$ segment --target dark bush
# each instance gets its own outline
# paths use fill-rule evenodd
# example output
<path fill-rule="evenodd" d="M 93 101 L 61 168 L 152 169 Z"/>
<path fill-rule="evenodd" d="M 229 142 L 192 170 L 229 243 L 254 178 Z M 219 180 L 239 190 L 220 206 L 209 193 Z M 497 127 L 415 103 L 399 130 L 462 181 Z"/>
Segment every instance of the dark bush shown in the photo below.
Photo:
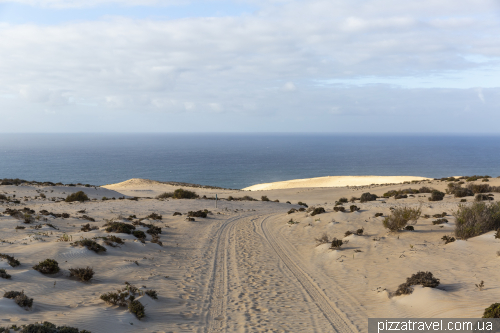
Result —
<path fill-rule="evenodd" d="M 350 211 L 352 212 L 359 211 L 360 209 L 360 208 L 354 205 L 351 205 L 350 207 Z"/>
<path fill-rule="evenodd" d="M 145 218 L 148 218 L 154 220 L 162 220 L 162 215 L 160 215 L 156 213 L 152 213 Z"/>
<path fill-rule="evenodd" d="M 147 295 L 153 299 L 158 299 L 158 294 L 156 290 L 146 290 L 145 293 Z"/>
<path fill-rule="evenodd" d="M 137 238 L 141 240 L 142 240 L 146 239 L 146 235 L 143 231 L 137 230 L 136 230 L 131 233 Z"/>
<path fill-rule="evenodd" d="M 345 208 L 341 206 L 337 206 L 339 207 L 334 207 L 334 211 L 337 212 L 345 212 Z"/>
<path fill-rule="evenodd" d="M 173 196 L 174 199 L 195 199 L 199 197 L 195 192 L 187 190 L 181 188 L 174 191 Z"/>
<path fill-rule="evenodd" d="M 492 196 L 484 194 L 476 194 L 475 199 L 476 202 L 483 201 L 495 200 L 494 199 Z"/>
<path fill-rule="evenodd" d="M 299 205 L 303 206 L 307 208 L 308 208 L 308 205 L 306 203 L 299 201 L 298 204 Z"/>
<path fill-rule="evenodd" d="M 419 272 L 415 274 L 408 278 L 406 282 L 400 285 L 395 293 L 396 296 L 405 295 L 411 294 L 413 292 L 413 288 L 410 287 L 416 285 L 422 285 L 423 287 L 427 287 L 436 288 L 439 284 L 441 280 L 434 278 L 432 272 Z"/>
<path fill-rule="evenodd" d="M 197 217 L 206 218 L 207 216 L 208 211 L 204 210 L 205 211 L 198 210 L 200 211 L 189 211 L 188 214 L 189 217 Z"/>
<path fill-rule="evenodd" d="M 314 216 L 320 214 L 325 213 L 325 209 L 323 207 L 319 207 L 317 208 L 316 208 L 312 211 L 311 216 Z"/>
<path fill-rule="evenodd" d="M 360 202 L 362 203 L 370 201 L 374 201 L 378 198 L 377 195 L 368 193 L 363 193 L 360 198 Z"/>
<path fill-rule="evenodd" d="M 100 229 L 96 226 L 90 226 L 90 225 L 88 222 L 87 224 L 82 226 L 81 229 L 81 231 L 85 232 L 89 232 L 93 230 L 97 230 Z"/>
<path fill-rule="evenodd" d="M 70 245 L 74 246 L 80 246 L 85 247 L 89 250 L 93 251 L 96 253 L 106 252 L 107 251 L 105 247 L 102 246 L 94 241 L 90 239 L 85 239 L 77 241 L 76 241 Z"/>
<path fill-rule="evenodd" d="M 420 193 L 430 193 L 435 189 L 428 187 L 422 187 L 418 190 L 419 192 Z"/>
<path fill-rule="evenodd" d="M 340 249 L 340 248 L 344 243 L 341 239 L 333 238 L 332 242 L 331 243 L 331 249 Z"/>
<path fill-rule="evenodd" d="M 182 213 L 178 212 L 175 212 L 174 211 L 173 216 L 182 216 Z"/>
<path fill-rule="evenodd" d="M 5 269 L 0 269 L 0 278 L 6 279 L 10 279 L 11 277 L 12 276 L 8 274 Z"/>
<path fill-rule="evenodd" d="M 124 244 L 124 240 L 119 237 L 112 235 L 110 236 L 102 237 L 102 240 L 103 238 L 105 244 L 112 247 L 116 247 L 117 245 L 115 244 Z"/>
<path fill-rule="evenodd" d="M 454 237 L 445 235 L 445 237 L 444 235 L 441 239 L 445 241 L 445 244 L 447 244 L 455 241 L 456 239 Z"/>
<path fill-rule="evenodd" d="M 133 314 L 139 319 L 142 319 L 145 315 L 145 307 L 137 300 L 133 300 L 129 302 L 128 307 L 129 311 Z"/>
<path fill-rule="evenodd" d="M 268 197 L 266 196 L 262 196 L 261 199 L 263 201 L 270 201 Z"/>
<path fill-rule="evenodd" d="M 357 200 L 360 200 L 360 198 L 357 198 L 353 196 L 352 198 L 351 196 L 350 202 L 353 203 Z"/>
<path fill-rule="evenodd" d="M 440 201 L 444 199 L 445 193 L 435 190 L 431 192 L 431 196 L 427 199 L 430 201 Z"/>
<path fill-rule="evenodd" d="M 145 232 L 151 235 L 157 235 L 162 233 L 161 227 L 153 226 L 155 225 L 150 225 L 148 230 Z"/>
<path fill-rule="evenodd" d="M 466 239 L 480 235 L 490 231 L 500 229 L 500 202 L 488 204 L 484 202 L 475 202 L 469 206 L 460 204 L 458 210 L 452 214 L 456 219 L 455 237 L 462 239 Z"/>
<path fill-rule="evenodd" d="M 139 289 L 125 281 L 126 286 L 115 293 L 111 292 L 107 293 L 101 295 L 100 298 L 107 303 L 113 305 L 117 305 L 123 307 L 128 307 L 129 311 L 135 315 L 139 320 L 145 316 L 145 309 L 143 305 L 139 301 L 135 300 L 135 295 L 139 293 Z"/>
<path fill-rule="evenodd" d="M 60 269 L 58 265 L 58 262 L 53 259 L 47 259 L 45 260 L 40 262 L 37 265 L 33 266 L 33 269 L 38 271 L 44 274 L 54 274 L 60 271 Z"/>
<path fill-rule="evenodd" d="M 414 231 L 414 226 L 410 225 L 407 225 L 404 229 L 408 231 Z"/>
<path fill-rule="evenodd" d="M 467 202 L 467 199 L 461 199 L 460 202 Z"/>
<path fill-rule="evenodd" d="M 93 277 L 95 273 L 93 269 L 94 268 L 88 267 L 84 268 L 71 268 L 69 269 L 71 278 L 72 277 L 74 276 L 80 279 L 81 281 L 86 282 L 90 281 Z"/>
<path fill-rule="evenodd" d="M 174 194 L 173 192 L 165 192 L 161 194 L 156 197 L 156 199 L 164 199 L 171 198 L 175 195 Z"/>
<path fill-rule="evenodd" d="M 338 202 L 343 203 L 348 203 L 348 199 L 344 197 L 343 197 L 339 199 Z"/>
<path fill-rule="evenodd" d="M 81 202 L 88 201 L 90 200 L 88 196 L 82 191 L 78 191 L 78 192 L 68 195 L 66 199 L 64 200 L 67 202 L 72 202 L 77 201 Z"/>
<path fill-rule="evenodd" d="M 106 231 L 108 232 L 123 233 L 129 234 L 133 233 L 131 232 L 136 229 L 134 225 L 121 222 L 111 222 L 104 225 L 107 226 Z"/>
<path fill-rule="evenodd" d="M 289 214 L 291 214 L 297 212 L 297 211 L 298 210 L 293 208 L 289 210 L 288 213 Z"/>
<path fill-rule="evenodd" d="M 383 213 L 377 213 L 376 212 L 375 217 L 378 217 L 383 216 Z"/>
<path fill-rule="evenodd" d="M 395 199 L 401 199 L 408 198 L 408 195 L 404 194 L 397 194 L 396 196 L 395 194 Z"/>
<path fill-rule="evenodd" d="M 80 218 L 93 222 L 95 222 L 95 219 L 86 215 L 84 215 Z"/>
<path fill-rule="evenodd" d="M 492 192 L 491 189 L 490 185 L 486 184 L 468 184 L 467 187 L 467 189 L 471 191 L 475 194 L 482 193 Z"/>
<path fill-rule="evenodd" d="M 16 267 L 20 265 L 20 262 L 12 256 L 5 254 L 0 253 L 0 258 L 6 259 L 11 267 Z"/>
<path fill-rule="evenodd" d="M 297 210 L 300 212 L 304 212 L 306 209 L 303 207 L 302 207 Z"/>
<path fill-rule="evenodd" d="M 446 219 L 443 218 L 439 219 L 432 221 L 433 225 L 437 225 L 446 223 L 449 221 Z"/>
<path fill-rule="evenodd" d="M 500 303 L 495 303 L 486 308 L 485 310 L 482 318 L 500 318 Z"/>
<path fill-rule="evenodd" d="M 21 307 L 26 308 L 31 308 L 33 304 L 33 299 L 28 297 L 24 293 L 24 291 L 19 292 L 17 291 L 9 291 L 11 292 L 6 292 L 3 297 L 14 300 L 16 304 L 17 304 Z"/>

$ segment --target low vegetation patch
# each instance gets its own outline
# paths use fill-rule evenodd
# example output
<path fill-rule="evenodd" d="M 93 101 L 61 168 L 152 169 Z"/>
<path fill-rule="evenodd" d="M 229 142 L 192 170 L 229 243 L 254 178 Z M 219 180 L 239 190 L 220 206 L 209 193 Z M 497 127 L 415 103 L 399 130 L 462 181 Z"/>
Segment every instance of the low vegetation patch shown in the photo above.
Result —
<path fill-rule="evenodd" d="M 383 225 L 391 231 L 395 232 L 400 230 L 407 226 L 408 222 L 413 221 L 415 223 L 421 214 L 421 207 L 415 208 L 406 207 L 406 206 L 404 207 L 400 207 L 393 210 L 391 215 L 387 216 L 383 221 Z"/>
<path fill-rule="evenodd" d="M 335 208 L 334 206 L 334 211 L 337 212 L 345 212 L 345 207 L 340 206 L 336 206 Z"/>
<path fill-rule="evenodd" d="M 440 284 L 440 280 L 434 277 L 431 272 L 423 272 L 421 271 L 408 278 L 406 282 L 400 285 L 395 293 L 396 296 L 412 294 L 413 290 L 412 286 L 417 285 L 422 285 L 423 287 L 427 287 L 436 288 Z"/>
<path fill-rule="evenodd" d="M 308 205 L 306 203 L 299 201 L 297 204 L 305 207 L 308 208 Z"/>
<path fill-rule="evenodd" d="M 437 225 L 441 224 L 448 223 L 448 220 L 443 218 L 442 218 L 440 219 L 439 219 L 432 221 L 433 225 Z"/>
<path fill-rule="evenodd" d="M 10 279 L 11 277 L 12 276 L 8 274 L 5 269 L 0 269 L 0 278 L 6 279 Z"/>
<path fill-rule="evenodd" d="M 378 196 L 374 194 L 370 194 L 368 191 L 367 193 L 363 193 L 360 198 L 360 202 L 362 203 L 370 201 L 375 201 L 378 197 Z"/>
<path fill-rule="evenodd" d="M 493 203 L 475 202 L 470 205 L 459 204 L 458 210 L 452 214 L 456 219 L 455 237 L 462 239 L 466 239 L 480 235 L 490 231 L 500 229 L 500 202 Z"/>
<path fill-rule="evenodd" d="M 85 247 L 89 250 L 91 250 L 95 252 L 96 253 L 106 252 L 107 251 L 105 247 L 102 246 L 96 242 L 90 239 L 84 239 L 82 240 L 76 241 L 70 244 L 70 245 L 75 246 L 80 246 Z"/>
<path fill-rule="evenodd" d="M 348 203 L 348 199 L 344 197 L 343 197 L 339 199 L 338 202 L 343 203 Z"/>
<path fill-rule="evenodd" d="M 77 201 L 82 202 L 88 201 L 90 200 L 88 196 L 82 191 L 78 191 L 78 192 L 71 194 L 66 197 L 65 202 L 73 202 Z"/>
<path fill-rule="evenodd" d="M 174 211 L 173 216 L 182 216 L 182 213 L 178 212 L 175 212 Z"/>
<path fill-rule="evenodd" d="M 158 299 L 158 294 L 156 290 L 150 289 L 152 290 L 146 290 L 145 293 L 147 295 L 153 299 Z"/>
<path fill-rule="evenodd" d="M 145 315 L 145 309 L 143 305 L 136 299 L 135 301 L 136 295 L 141 295 L 144 293 L 136 287 L 126 282 L 126 286 L 122 289 L 118 289 L 117 292 L 112 292 L 106 293 L 101 295 L 100 298 L 108 304 L 112 305 L 116 305 L 122 307 L 128 307 L 129 311 L 135 315 L 138 319 L 142 319 Z"/>
<path fill-rule="evenodd" d="M 350 211 L 353 212 L 359 211 L 361 209 L 355 205 L 351 205 L 350 207 Z"/>
<path fill-rule="evenodd" d="M 20 262 L 12 256 L 5 254 L 0 253 L 0 258 L 6 259 L 11 267 L 16 267 L 20 265 Z"/>
<path fill-rule="evenodd" d="M 430 201 L 442 201 L 445 195 L 446 194 L 437 190 L 435 190 L 431 192 L 431 196 L 427 199 Z"/>
<path fill-rule="evenodd" d="M 100 228 L 96 226 L 90 226 L 90 225 L 88 222 L 87 224 L 82 226 L 81 229 L 81 231 L 85 232 L 89 232 L 93 230 L 97 230 Z"/>
<path fill-rule="evenodd" d="M 482 318 L 500 318 L 500 303 L 495 303 L 486 308 L 485 310 Z"/>
<path fill-rule="evenodd" d="M 133 230 L 135 230 L 136 229 L 134 225 L 126 223 L 120 222 L 110 222 L 105 224 L 107 233 L 108 232 L 123 233 L 127 234 L 131 234 Z"/>
<path fill-rule="evenodd" d="M 362 228 L 358 229 L 354 231 L 346 231 L 344 236 L 346 237 L 355 234 L 353 235 L 361 236 L 363 235 L 364 229 L 365 228 Z"/>
<path fill-rule="evenodd" d="M 32 307 L 33 303 L 33 299 L 28 297 L 24 292 L 25 291 L 18 292 L 20 291 L 8 291 L 10 292 L 6 292 L 3 296 L 4 298 L 13 299 L 17 305 L 26 309 L 28 309 Z"/>
<path fill-rule="evenodd" d="M 47 259 L 45 260 L 40 262 L 37 265 L 33 266 L 33 269 L 38 271 L 44 274 L 54 274 L 60 271 L 60 269 L 57 261 L 53 259 Z"/>
<path fill-rule="evenodd" d="M 137 230 L 136 230 L 131 233 L 137 238 L 143 241 L 146 239 L 146 235 L 143 231 Z"/>
<path fill-rule="evenodd" d="M 206 218 L 209 212 L 209 211 L 205 209 L 206 210 L 200 211 L 202 210 L 196 211 L 189 211 L 188 214 L 189 217 L 197 217 Z"/>
<path fill-rule="evenodd" d="M 255 198 L 249 196 L 237 197 L 228 196 L 226 200 L 229 201 L 258 201 L 257 199 L 253 199 Z"/>
<path fill-rule="evenodd" d="M 445 244 L 447 244 L 455 241 L 456 239 L 454 237 L 445 235 L 445 237 L 444 235 L 441 239 L 445 241 Z"/>
<path fill-rule="evenodd" d="M 475 201 L 487 201 L 494 200 L 493 194 L 477 194 L 475 197 Z"/>
<path fill-rule="evenodd" d="M 173 194 L 172 198 L 175 199 L 195 199 L 199 197 L 200 196 L 193 191 L 185 190 L 181 188 L 179 188 L 173 192 Z"/>
<path fill-rule="evenodd" d="M 376 212 L 375 217 L 380 217 L 384 215 L 383 213 L 377 213 Z"/>
<path fill-rule="evenodd" d="M 320 214 L 325 213 L 325 209 L 322 207 L 318 207 L 316 208 L 312 211 L 310 215 L 313 216 Z"/>
<path fill-rule="evenodd" d="M 331 242 L 331 249 L 340 249 L 342 245 L 347 243 L 349 241 L 344 241 L 340 239 L 334 238 L 333 239 Z"/>
<path fill-rule="evenodd" d="M 151 214 L 146 217 L 146 218 L 154 220 L 162 220 L 162 215 L 160 215 L 156 213 L 151 213 Z"/>
<path fill-rule="evenodd" d="M 90 281 L 93 277 L 95 273 L 93 269 L 94 268 L 88 267 L 84 268 L 70 268 L 69 270 L 71 278 L 72 276 L 76 277 L 81 280 L 81 281 L 86 282 Z"/>
<path fill-rule="evenodd" d="M 58 326 L 46 321 L 42 323 L 29 324 L 29 325 L 22 326 L 21 333 L 91 333 L 90 331 L 84 330 L 78 330 L 78 328 L 67 326 Z"/>

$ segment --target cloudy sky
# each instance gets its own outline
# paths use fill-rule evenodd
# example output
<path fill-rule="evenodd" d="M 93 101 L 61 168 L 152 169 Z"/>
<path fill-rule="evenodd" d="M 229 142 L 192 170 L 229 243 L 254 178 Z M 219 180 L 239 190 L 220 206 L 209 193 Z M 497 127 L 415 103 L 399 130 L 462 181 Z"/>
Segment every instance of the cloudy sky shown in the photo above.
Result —
<path fill-rule="evenodd" d="M 500 133 L 500 0 L 127 0 L 0 0 L 0 132 L 353 132 Z"/>

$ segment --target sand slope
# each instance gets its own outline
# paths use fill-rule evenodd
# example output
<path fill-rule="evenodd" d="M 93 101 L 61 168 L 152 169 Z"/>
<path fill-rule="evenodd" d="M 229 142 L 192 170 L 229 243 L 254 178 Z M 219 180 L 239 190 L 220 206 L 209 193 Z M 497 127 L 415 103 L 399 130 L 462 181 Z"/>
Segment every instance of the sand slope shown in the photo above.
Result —
<path fill-rule="evenodd" d="M 372 184 L 390 184 L 417 181 L 427 180 L 430 178 L 411 176 L 328 176 L 326 177 L 322 177 L 303 179 L 298 179 L 278 182 L 258 184 L 245 188 L 242 190 L 255 191 L 270 190 L 279 189 L 300 188 L 335 187 L 356 186 L 364 186 Z"/>

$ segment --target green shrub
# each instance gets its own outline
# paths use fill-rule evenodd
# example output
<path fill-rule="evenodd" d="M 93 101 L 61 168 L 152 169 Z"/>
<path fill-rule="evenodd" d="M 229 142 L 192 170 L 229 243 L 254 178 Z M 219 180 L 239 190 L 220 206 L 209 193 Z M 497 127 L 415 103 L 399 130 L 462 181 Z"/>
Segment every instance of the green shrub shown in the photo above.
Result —
<path fill-rule="evenodd" d="M 0 278 L 6 279 L 10 279 L 11 277 L 12 276 L 8 274 L 5 269 L 0 269 Z"/>
<path fill-rule="evenodd" d="M 160 215 L 156 213 L 152 213 L 145 218 L 148 218 L 154 220 L 162 220 L 162 215 Z"/>
<path fill-rule="evenodd" d="M 448 220 L 443 218 L 442 218 L 440 219 L 439 219 L 432 221 L 433 225 L 437 225 L 441 224 L 448 223 Z"/>
<path fill-rule="evenodd" d="M 149 225 L 149 229 L 145 232 L 151 235 L 157 235 L 162 233 L 162 231 L 161 227 L 158 227 L 153 225 Z"/>
<path fill-rule="evenodd" d="M 20 262 L 12 256 L 5 254 L 0 253 L 0 258 L 6 259 L 11 267 L 16 267 L 20 265 Z"/>
<path fill-rule="evenodd" d="M 85 232 L 89 232 L 93 230 L 97 230 L 100 229 L 96 226 L 90 226 L 90 225 L 88 222 L 86 225 L 82 225 L 81 230 L 81 231 Z"/>
<path fill-rule="evenodd" d="M 129 311 L 135 315 L 139 320 L 145 316 L 145 309 L 143 305 L 138 301 L 134 299 L 137 294 L 142 294 L 137 287 L 125 282 L 126 286 L 122 289 L 120 289 L 115 293 L 111 292 L 107 293 L 101 295 L 100 298 L 107 303 L 113 305 L 117 305 L 121 307 L 128 307 Z"/>
<path fill-rule="evenodd" d="M 124 242 L 122 238 L 113 235 L 109 235 L 111 236 L 101 237 L 104 241 L 105 244 L 112 247 L 116 247 L 117 245 L 115 244 L 124 244 Z"/>
<path fill-rule="evenodd" d="M 350 207 L 350 211 L 353 212 L 358 211 L 361 209 L 355 205 L 351 205 Z"/>
<path fill-rule="evenodd" d="M 173 198 L 174 194 L 173 192 L 165 192 L 161 194 L 156 197 L 156 199 L 162 199 Z"/>
<path fill-rule="evenodd" d="M 440 201 L 444 199 L 445 193 L 435 190 L 431 192 L 431 196 L 427 199 L 430 201 Z"/>
<path fill-rule="evenodd" d="M 427 287 L 436 288 L 440 283 L 440 279 L 434 278 L 432 272 L 419 272 L 415 274 L 408 278 L 406 282 L 400 285 L 395 293 L 396 296 L 405 295 L 411 294 L 413 292 L 413 288 L 410 286 L 418 285 L 422 285 L 423 287 Z"/>
<path fill-rule="evenodd" d="M 137 230 L 136 230 L 131 233 L 137 238 L 141 240 L 142 240 L 146 239 L 146 235 L 143 231 Z"/>
<path fill-rule="evenodd" d="M 486 308 L 485 310 L 482 318 L 500 318 L 500 303 L 495 303 Z"/>
<path fill-rule="evenodd" d="M 38 271 L 44 274 L 54 274 L 60 271 L 60 269 L 56 260 L 52 259 L 47 259 L 45 260 L 40 262 L 37 265 L 33 266 L 33 269 Z"/>
<path fill-rule="evenodd" d="M 383 221 L 383 225 L 391 231 L 398 231 L 405 227 L 409 221 L 415 221 L 420 217 L 421 213 L 421 208 L 411 208 L 406 206 L 404 207 L 398 207 L 393 210 L 391 215 L 387 216 Z"/>
<path fill-rule="evenodd" d="M 455 241 L 456 239 L 454 237 L 445 235 L 445 237 L 444 235 L 441 239 L 445 241 L 445 244 L 447 244 Z"/>
<path fill-rule="evenodd" d="M 345 212 L 345 208 L 341 206 L 337 207 L 334 207 L 334 211 L 337 212 Z"/>
<path fill-rule="evenodd" d="M 152 290 L 152 289 L 150 290 L 146 290 L 145 293 L 147 295 L 153 299 L 158 299 L 158 294 L 156 290 Z"/>
<path fill-rule="evenodd" d="M 435 189 L 428 187 L 422 187 L 418 190 L 419 192 L 420 193 L 430 193 Z"/>
<path fill-rule="evenodd" d="M 466 239 L 480 235 L 490 231 L 500 229 L 500 202 L 493 203 L 475 202 L 468 206 L 460 204 L 458 210 L 452 213 L 456 220 L 455 236 L 461 239 Z"/>
<path fill-rule="evenodd" d="M 362 203 L 370 201 L 374 201 L 378 198 L 377 195 L 368 193 L 363 193 L 360 198 L 360 202 Z"/>
<path fill-rule="evenodd" d="M 348 199 L 344 197 L 341 198 L 337 201 L 343 203 L 348 203 Z"/>
<path fill-rule="evenodd" d="M 94 268 L 88 267 L 84 268 L 71 268 L 69 269 L 71 278 L 72 277 L 74 276 L 80 279 L 81 281 L 86 282 L 90 281 L 93 277 L 95 273 L 93 269 Z"/>
<path fill-rule="evenodd" d="M 88 201 L 90 200 L 88 196 L 82 191 L 78 191 L 78 192 L 68 195 L 66 199 L 64 200 L 67 202 L 72 202 L 77 201 L 81 202 Z"/>
<path fill-rule="evenodd" d="M 262 196 L 261 199 L 263 201 L 270 201 L 270 199 L 266 196 Z"/>
<path fill-rule="evenodd" d="M 480 193 L 475 196 L 475 201 L 485 201 L 494 200 L 494 198 L 490 195 L 488 195 Z"/>
<path fill-rule="evenodd" d="M 133 230 L 135 230 L 136 229 L 134 225 L 121 222 L 111 222 L 106 224 L 107 228 L 105 230 L 108 232 L 122 233 L 131 234 Z"/>
<path fill-rule="evenodd" d="M 313 216 L 320 214 L 325 213 L 325 209 L 323 207 L 319 207 L 317 208 L 316 208 L 312 211 L 310 215 Z"/>
<path fill-rule="evenodd" d="M 172 197 L 175 199 L 195 199 L 199 197 L 195 192 L 187 190 L 181 188 L 176 190 L 175 190 Z"/>
<path fill-rule="evenodd" d="M 333 240 L 331 242 L 331 249 L 340 249 L 343 244 L 345 244 L 346 243 L 341 240 L 342 239 L 333 238 Z"/>
<path fill-rule="evenodd" d="M 289 214 L 291 214 L 297 212 L 297 211 L 298 210 L 293 208 L 289 210 L 288 213 Z"/>
<path fill-rule="evenodd" d="M 129 311 L 133 314 L 139 319 L 142 319 L 145 315 L 145 307 L 137 300 L 133 300 L 129 302 L 128 307 Z"/>
<path fill-rule="evenodd" d="M 75 242 L 70 244 L 70 245 L 75 246 L 80 246 L 85 247 L 89 250 L 91 250 L 95 252 L 96 253 L 106 252 L 107 251 L 105 247 L 102 246 L 94 241 L 90 239 L 82 239 L 84 240 L 75 241 Z"/>

